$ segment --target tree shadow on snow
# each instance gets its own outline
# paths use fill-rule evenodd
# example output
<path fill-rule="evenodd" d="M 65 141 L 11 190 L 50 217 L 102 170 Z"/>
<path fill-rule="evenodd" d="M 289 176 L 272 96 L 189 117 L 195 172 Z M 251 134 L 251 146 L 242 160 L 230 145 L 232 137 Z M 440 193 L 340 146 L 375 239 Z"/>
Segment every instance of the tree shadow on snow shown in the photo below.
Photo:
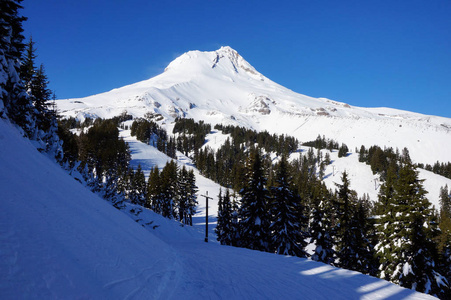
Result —
<path fill-rule="evenodd" d="M 321 291 L 320 284 L 325 286 L 320 295 L 327 299 L 331 297 L 337 299 L 359 299 L 363 298 L 368 299 L 403 299 L 409 297 L 413 297 L 416 293 L 415 291 L 401 287 L 390 282 L 354 271 L 337 268 L 326 264 L 313 261 L 309 259 L 303 259 L 294 263 L 301 270 L 297 270 L 298 274 L 302 276 L 302 281 L 308 281 L 312 280 L 312 284 L 316 286 Z M 334 295 L 328 293 L 330 290 L 330 286 L 339 287 Z M 336 297 L 341 293 L 341 297 Z M 356 285 L 359 288 L 355 289 Z"/>

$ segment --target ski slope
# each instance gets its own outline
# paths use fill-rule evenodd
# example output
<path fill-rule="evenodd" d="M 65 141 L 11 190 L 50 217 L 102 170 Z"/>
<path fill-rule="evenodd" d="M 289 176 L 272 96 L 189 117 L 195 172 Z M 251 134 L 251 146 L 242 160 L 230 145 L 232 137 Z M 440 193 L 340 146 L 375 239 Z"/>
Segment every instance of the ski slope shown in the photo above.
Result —
<path fill-rule="evenodd" d="M 195 228 L 181 227 L 179 223 L 165 219 L 147 210 L 139 215 L 146 222 L 153 222 L 154 227 L 145 227 L 125 213 L 114 208 L 108 203 L 90 192 L 61 169 L 54 161 L 37 151 L 29 141 L 24 139 L 15 128 L 4 120 L 0 120 L 0 186 L 1 192 L 0 211 L 0 299 L 234 299 L 405 299 L 433 299 L 429 296 L 405 289 L 385 281 L 358 273 L 336 268 L 309 260 L 223 246 L 213 242 L 203 243 L 203 232 Z"/>

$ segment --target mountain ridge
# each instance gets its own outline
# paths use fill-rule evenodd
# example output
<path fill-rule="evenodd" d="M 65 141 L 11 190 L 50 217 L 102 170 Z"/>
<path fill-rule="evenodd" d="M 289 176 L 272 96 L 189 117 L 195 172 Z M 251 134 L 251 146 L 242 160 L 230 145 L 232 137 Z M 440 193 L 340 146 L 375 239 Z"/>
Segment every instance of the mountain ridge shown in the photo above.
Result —
<path fill-rule="evenodd" d="M 170 63 L 163 73 L 152 78 L 103 93 L 83 98 L 60 100 L 56 102 L 63 116 L 71 116 L 81 119 L 88 117 L 110 118 L 125 111 L 135 117 L 142 117 L 147 114 L 160 115 L 164 118 L 164 122 L 171 122 L 178 117 L 187 117 L 213 124 L 238 125 L 261 131 L 266 130 L 272 133 L 292 135 L 302 141 L 314 140 L 320 134 L 347 144 L 352 150 L 356 147 L 378 145 L 382 147 L 407 148 L 411 151 L 412 158 L 417 162 L 430 163 L 437 161 L 451 161 L 451 154 L 444 149 L 451 147 L 451 119 L 442 117 L 432 116 L 390 108 L 363 108 L 324 98 L 315 98 L 297 93 L 274 82 L 260 73 L 232 48 L 226 46 L 214 51 L 190 51 L 183 54 Z"/>

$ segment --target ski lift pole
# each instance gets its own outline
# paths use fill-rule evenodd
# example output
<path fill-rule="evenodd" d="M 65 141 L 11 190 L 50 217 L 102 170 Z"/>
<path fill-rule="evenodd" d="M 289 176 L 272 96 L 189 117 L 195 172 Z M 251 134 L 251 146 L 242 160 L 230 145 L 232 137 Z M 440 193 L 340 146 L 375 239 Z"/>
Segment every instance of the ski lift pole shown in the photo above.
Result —
<path fill-rule="evenodd" d="M 208 191 L 206 191 L 206 195 L 202 195 L 200 196 L 205 197 L 206 201 L 206 223 L 205 238 L 205 242 L 208 242 L 208 199 L 213 199 L 213 198 L 208 196 Z"/>

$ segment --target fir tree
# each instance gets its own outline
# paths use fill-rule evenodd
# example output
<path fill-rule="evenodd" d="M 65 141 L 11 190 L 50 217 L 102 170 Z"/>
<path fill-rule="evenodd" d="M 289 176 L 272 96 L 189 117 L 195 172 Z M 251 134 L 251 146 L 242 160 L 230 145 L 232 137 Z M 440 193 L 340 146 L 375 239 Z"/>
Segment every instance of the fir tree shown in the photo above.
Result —
<path fill-rule="evenodd" d="M 176 212 L 174 205 L 175 199 L 176 201 L 178 186 L 177 188 L 178 165 L 173 161 L 171 161 L 166 164 L 161 173 L 161 181 L 162 186 L 161 199 L 161 206 L 162 204 L 161 213 L 163 217 L 170 218 L 175 218 Z"/>
<path fill-rule="evenodd" d="M 445 187 L 441 187 L 440 192 L 440 223 L 439 221 L 440 234 L 438 238 L 438 247 L 440 255 L 442 273 L 446 276 L 448 283 L 451 283 L 451 194 L 446 184 Z M 449 291 L 447 296 L 451 297 L 451 293 Z"/>
<path fill-rule="evenodd" d="M 31 94 L 32 81 L 36 73 L 35 59 L 37 58 L 36 53 L 35 43 L 32 39 L 31 36 L 26 46 L 24 54 L 22 58 L 22 62 L 20 68 L 20 76 L 24 84 L 27 93 Z"/>
<path fill-rule="evenodd" d="M 178 195 L 177 200 L 175 203 L 175 209 L 177 210 L 178 214 L 178 220 L 183 223 L 187 224 L 186 219 L 187 215 L 188 195 L 188 172 L 185 166 L 183 166 L 180 170 L 178 176 L 178 189 L 177 193 Z"/>
<path fill-rule="evenodd" d="M 186 223 L 185 224 L 192 226 L 193 224 L 193 217 L 196 212 L 196 208 L 198 204 L 197 197 L 198 188 L 196 185 L 194 172 L 192 169 L 188 171 L 187 182 L 186 181 L 187 190 L 187 203 L 185 215 L 185 219 Z"/>
<path fill-rule="evenodd" d="M 147 186 L 147 206 L 151 208 L 155 212 L 161 214 L 162 212 L 162 203 L 161 199 L 162 195 L 162 185 L 160 176 L 160 172 L 158 166 L 154 166 L 151 170 L 149 176 Z"/>
<path fill-rule="evenodd" d="M 269 247 L 270 234 L 269 233 L 270 217 L 268 212 L 269 192 L 266 187 L 266 183 L 267 179 L 264 175 L 261 156 L 258 150 L 252 149 L 246 164 L 246 176 L 247 180 L 244 184 L 244 188 L 240 191 L 241 199 L 241 205 L 239 214 L 240 218 L 240 246 L 255 250 L 268 251 Z"/>
<path fill-rule="evenodd" d="M 396 181 L 393 185 L 393 197 L 385 199 L 381 196 L 379 201 L 384 201 L 386 205 L 381 205 L 378 229 L 379 235 L 379 242 L 376 249 L 381 264 L 379 267 L 380 277 L 411 289 L 430 294 L 440 296 L 445 293 L 448 288 L 443 277 L 438 273 L 436 247 L 433 241 L 437 233 L 433 212 L 428 201 L 425 196 L 426 192 L 423 187 L 422 180 L 418 180 L 418 174 L 411 162 L 408 153 L 404 151 L 401 160 L 403 162 Z"/>
<path fill-rule="evenodd" d="M 334 240 L 335 232 L 333 225 L 332 227 L 333 211 L 332 206 L 330 202 L 327 198 L 327 190 L 325 186 L 321 186 L 313 196 L 312 202 L 313 206 L 310 211 L 309 231 L 311 238 L 310 243 L 315 245 L 314 252 L 311 257 L 313 260 L 326 263 L 331 265 L 335 260 Z"/>
<path fill-rule="evenodd" d="M 131 173 L 132 174 L 129 197 L 131 203 L 143 206 L 145 206 L 146 200 L 146 194 L 147 190 L 146 185 L 145 176 L 141 168 L 141 165 L 138 165 L 138 167 L 136 171 Z"/>
<path fill-rule="evenodd" d="M 39 122 L 44 124 L 45 119 L 49 117 L 50 115 L 49 109 L 50 105 L 49 101 L 51 100 L 52 92 L 48 87 L 49 82 L 47 77 L 45 73 L 43 64 L 41 64 L 39 68 L 36 72 L 32 79 L 31 83 L 30 92 L 32 96 L 34 106 L 38 113 L 38 116 L 40 116 Z"/>
<path fill-rule="evenodd" d="M 375 252 L 374 248 L 377 242 L 376 233 L 374 229 L 374 223 L 370 215 L 369 205 L 366 202 L 366 200 L 359 200 L 357 204 L 356 211 L 353 217 L 353 231 L 355 235 L 355 245 L 354 247 L 356 256 L 354 257 L 355 267 L 354 269 L 364 274 L 368 274 L 374 276 L 377 274 L 378 262 L 375 256 Z"/>
<path fill-rule="evenodd" d="M 356 241 L 358 234 L 356 231 L 358 226 L 353 217 L 355 213 L 355 200 L 354 198 L 355 192 L 350 189 L 350 183 L 346 171 L 342 173 L 341 181 L 342 179 L 342 184 L 336 184 L 339 189 L 337 194 L 338 198 L 337 205 L 338 216 L 337 233 L 337 256 L 338 258 L 337 265 L 346 269 L 357 270 L 357 264 L 358 256 L 356 252 Z"/>
<path fill-rule="evenodd" d="M 176 210 L 178 211 L 178 215 L 179 221 L 187 225 L 192 225 L 192 216 L 196 213 L 197 197 L 196 195 L 197 191 L 197 187 L 195 184 L 195 179 L 194 172 L 191 170 L 188 171 L 184 165 L 179 173 L 178 178 L 178 195 L 176 203 Z"/>
<path fill-rule="evenodd" d="M 22 23 L 26 18 L 19 15 L 18 10 L 22 8 L 20 4 L 22 0 L 5 0 L 0 2 L 0 100 L 0 117 L 8 116 L 12 121 L 24 129 L 25 133 L 31 138 L 34 126 L 32 112 L 32 104 L 28 96 L 20 78 L 20 64 L 22 52 L 25 46 L 23 43 L 24 38 L 22 34 L 23 30 Z"/>
<path fill-rule="evenodd" d="M 288 164 L 284 155 L 277 167 L 277 172 L 275 180 L 275 185 L 272 189 L 272 199 L 270 208 L 270 212 L 273 220 L 270 226 L 271 234 L 271 242 L 270 247 L 271 251 L 278 254 L 305 257 L 306 253 L 304 249 L 306 245 L 305 238 L 307 234 L 301 230 L 306 227 L 307 220 L 302 214 L 302 209 L 299 197 L 292 191 L 292 180 L 288 170 Z"/>

